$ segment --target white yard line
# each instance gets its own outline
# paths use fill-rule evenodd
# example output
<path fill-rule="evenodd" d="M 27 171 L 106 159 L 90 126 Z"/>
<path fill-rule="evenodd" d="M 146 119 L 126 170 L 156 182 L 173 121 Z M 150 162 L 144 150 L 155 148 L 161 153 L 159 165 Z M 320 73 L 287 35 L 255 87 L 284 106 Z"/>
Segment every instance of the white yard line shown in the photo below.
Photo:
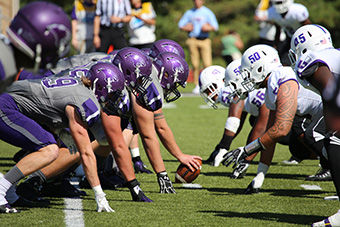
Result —
<path fill-rule="evenodd" d="M 66 227 L 85 227 L 84 219 L 83 214 L 82 198 L 64 198 L 65 207 L 64 211 L 65 215 L 65 223 Z M 78 188 L 78 187 L 77 183 L 80 181 L 76 182 L 71 182 L 74 186 Z"/>

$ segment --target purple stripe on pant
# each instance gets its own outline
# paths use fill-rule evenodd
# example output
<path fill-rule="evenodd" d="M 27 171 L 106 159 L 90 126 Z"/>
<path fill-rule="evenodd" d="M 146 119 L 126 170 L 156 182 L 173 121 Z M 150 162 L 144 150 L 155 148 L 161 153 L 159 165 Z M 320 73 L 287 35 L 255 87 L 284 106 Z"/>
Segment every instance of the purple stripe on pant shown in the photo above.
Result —
<path fill-rule="evenodd" d="M 36 151 L 50 144 L 56 144 L 56 140 L 54 139 L 53 135 L 45 130 L 35 121 L 22 114 L 19 109 L 12 97 L 8 94 L 4 93 L 0 95 L 0 139 L 12 145 L 26 149 L 32 151 Z"/>

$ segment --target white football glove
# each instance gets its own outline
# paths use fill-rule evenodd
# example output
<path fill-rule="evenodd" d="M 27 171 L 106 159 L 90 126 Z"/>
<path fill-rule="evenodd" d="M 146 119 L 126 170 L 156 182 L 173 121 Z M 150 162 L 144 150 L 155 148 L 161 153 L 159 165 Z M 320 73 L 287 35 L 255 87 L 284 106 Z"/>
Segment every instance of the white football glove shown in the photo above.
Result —
<path fill-rule="evenodd" d="M 109 204 L 105 196 L 107 195 L 104 193 L 102 193 L 97 195 L 96 194 L 95 198 L 97 205 L 97 212 L 103 212 L 101 211 L 110 212 L 115 212 L 109 205 Z"/>
<path fill-rule="evenodd" d="M 220 163 L 225 159 L 223 158 L 224 156 L 228 151 L 227 149 L 221 148 L 220 148 L 214 158 L 211 165 L 215 167 L 217 167 L 221 164 Z"/>
<path fill-rule="evenodd" d="M 71 154 L 75 154 L 77 151 L 77 149 L 76 144 L 75 144 L 73 139 L 70 133 L 71 132 L 65 129 L 62 129 L 59 133 L 59 137 L 60 139 L 66 146 L 70 152 Z"/>

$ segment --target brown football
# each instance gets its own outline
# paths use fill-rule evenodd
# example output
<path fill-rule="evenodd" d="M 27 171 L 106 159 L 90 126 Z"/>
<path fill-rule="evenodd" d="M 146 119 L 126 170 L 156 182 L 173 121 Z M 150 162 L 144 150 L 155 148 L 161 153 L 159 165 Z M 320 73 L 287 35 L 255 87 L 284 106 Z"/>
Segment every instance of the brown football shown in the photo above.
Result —
<path fill-rule="evenodd" d="M 200 163 L 200 168 L 195 170 L 194 172 L 190 171 L 190 170 L 187 165 L 181 164 L 179 165 L 176 172 L 175 177 L 175 182 L 178 183 L 190 183 L 194 181 L 198 176 L 200 174 L 202 165 L 202 161 L 199 159 L 198 159 Z"/>

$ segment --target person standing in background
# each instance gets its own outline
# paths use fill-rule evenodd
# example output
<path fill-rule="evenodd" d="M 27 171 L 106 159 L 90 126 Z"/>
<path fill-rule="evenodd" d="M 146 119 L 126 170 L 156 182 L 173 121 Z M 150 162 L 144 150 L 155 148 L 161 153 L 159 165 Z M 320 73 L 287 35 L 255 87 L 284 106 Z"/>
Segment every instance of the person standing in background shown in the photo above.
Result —
<path fill-rule="evenodd" d="M 268 10 L 268 21 L 274 23 L 276 30 L 275 38 L 274 43 L 274 47 L 278 50 L 281 61 L 283 65 L 290 65 L 288 54 L 290 47 L 291 38 L 295 31 L 299 28 L 304 25 L 311 24 L 309 17 L 309 13 L 307 8 L 303 5 L 298 3 L 294 3 L 294 0 L 271 0 L 272 5 Z M 286 34 L 286 38 L 284 42 L 280 42 L 281 29 L 283 29 Z"/>
<path fill-rule="evenodd" d="M 96 51 L 93 42 L 93 24 L 95 13 L 97 0 L 75 0 L 71 15 L 72 23 L 72 45 L 76 50 L 78 54 L 90 53 Z"/>
<path fill-rule="evenodd" d="M 120 49 L 127 46 L 127 43 L 125 37 L 124 25 L 130 22 L 131 18 L 131 6 L 129 0 L 98 0 L 96 7 L 96 11 L 94 21 L 94 31 L 93 42 L 97 51 L 102 52 L 107 52 L 110 46 L 110 45 L 114 45 L 114 49 Z"/>
<path fill-rule="evenodd" d="M 155 29 L 156 21 L 156 14 L 154 10 L 151 2 L 144 2 L 143 4 L 141 0 L 131 0 L 132 12 L 132 16 L 131 20 L 128 24 L 128 32 L 130 37 L 129 40 L 129 45 L 136 48 L 140 49 L 145 48 L 151 48 L 154 41 L 156 41 Z"/>
<path fill-rule="evenodd" d="M 230 64 L 233 61 L 241 58 L 242 56 L 241 50 L 244 48 L 244 44 L 239 34 L 234 30 L 231 30 L 226 32 L 226 35 L 221 38 L 222 45 L 223 47 L 222 52 L 222 56 L 226 63 L 226 65 Z"/>
<path fill-rule="evenodd" d="M 183 31 L 188 32 L 188 39 L 185 41 L 189 48 L 191 61 L 193 68 L 194 81 L 195 87 L 192 92 L 195 94 L 199 94 L 199 87 L 198 83 L 200 59 L 201 57 L 203 64 L 204 68 L 212 65 L 212 53 L 211 40 L 209 37 L 209 32 L 213 31 L 217 31 L 219 26 L 216 17 L 212 11 L 208 8 L 204 6 L 204 0 L 193 0 L 194 4 L 194 7 L 186 11 L 178 23 L 178 27 Z"/>
<path fill-rule="evenodd" d="M 274 43 L 276 31 L 276 28 L 274 24 L 270 22 L 268 22 L 268 9 L 271 5 L 271 4 L 270 0 L 261 0 L 255 11 L 254 19 L 259 25 L 259 38 L 257 42 L 259 44 L 266 44 L 272 46 L 276 45 Z M 280 41 L 282 42 L 286 39 L 286 35 L 282 28 L 281 30 L 280 37 Z"/>

